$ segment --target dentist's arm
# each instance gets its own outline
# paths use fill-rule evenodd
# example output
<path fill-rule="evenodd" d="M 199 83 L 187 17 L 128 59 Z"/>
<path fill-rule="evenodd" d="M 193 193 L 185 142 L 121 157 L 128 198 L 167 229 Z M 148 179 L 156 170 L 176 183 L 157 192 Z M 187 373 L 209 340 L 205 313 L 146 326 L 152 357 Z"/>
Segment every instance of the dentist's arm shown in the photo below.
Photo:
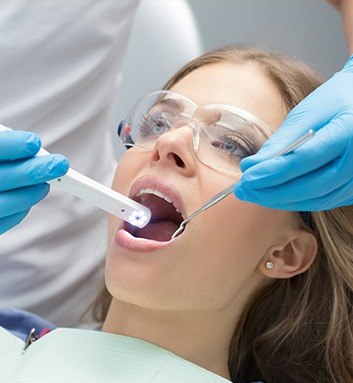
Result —
<path fill-rule="evenodd" d="M 49 185 L 44 182 L 59 177 L 67 172 L 69 165 L 67 160 L 62 155 L 54 155 L 34 157 L 41 147 L 41 143 L 39 137 L 33 133 L 20 131 L 0 131 L 0 234 L 2 234 L 16 225 L 26 216 L 32 206 L 42 200 L 49 193 Z"/>
<path fill-rule="evenodd" d="M 241 162 L 242 177 L 236 186 L 234 192 L 239 199 L 276 209 L 300 211 L 315 211 L 332 209 L 338 207 L 353 204 L 353 54 L 345 65 L 343 69 L 309 95 L 290 112 L 282 125 L 264 145 L 256 155 L 245 158 Z M 353 50 L 353 0 L 333 1 L 342 13 L 348 42 L 351 54 Z M 316 135 L 289 155 L 280 157 L 276 159 L 270 159 L 278 151 L 288 145 L 301 135 L 305 133 L 310 129 L 315 129 Z"/>
<path fill-rule="evenodd" d="M 353 53 L 353 1 L 351 0 L 342 0 L 341 3 L 340 12 L 341 10 L 343 20 L 346 38 L 348 45 L 350 54 L 352 55 Z"/>
<path fill-rule="evenodd" d="M 350 54 L 353 54 L 353 1 L 351 0 L 326 0 L 331 4 L 340 12 L 342 16 L 345 33 L 346 38 Z"/>

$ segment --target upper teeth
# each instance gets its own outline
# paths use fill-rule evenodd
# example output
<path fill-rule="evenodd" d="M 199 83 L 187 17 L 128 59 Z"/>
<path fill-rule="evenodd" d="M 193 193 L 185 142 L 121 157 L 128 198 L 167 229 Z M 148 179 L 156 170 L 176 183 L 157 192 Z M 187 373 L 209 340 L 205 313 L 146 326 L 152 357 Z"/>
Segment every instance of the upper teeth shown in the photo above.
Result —
<path fill-rule="evenodd" d="M 153 194 L 165 200 L 169 203 L 173 203 L 172 201 L 171 199 L 164 194 L 158 190 L 147 188 L 143 188 L 139 190 L 139 191 L 136 195 L 136 197 L 141 197 L 141 201 L 143 202 L 148 198 L 146 194 Z M 177 209 L 176 207 L 177 212 L 182 213 Z M 173 204 L 174 206 L 175 208 L 175 205 Z"/>

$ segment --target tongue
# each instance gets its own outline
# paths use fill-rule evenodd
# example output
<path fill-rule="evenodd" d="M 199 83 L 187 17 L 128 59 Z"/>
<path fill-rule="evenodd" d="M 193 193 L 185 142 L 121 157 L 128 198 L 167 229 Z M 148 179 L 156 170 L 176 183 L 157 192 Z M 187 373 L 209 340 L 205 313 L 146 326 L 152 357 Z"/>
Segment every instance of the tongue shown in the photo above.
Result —
<path fill-rule="evenodd" d="M 150 223 L 145 227 L 137 230 L 134 236 L 137 237 L 149 239 L 157 241 L 170 241 L 171 237 L 178 227 L 177 224 L 171 221 L 159 221 L 161 222 Z"/>

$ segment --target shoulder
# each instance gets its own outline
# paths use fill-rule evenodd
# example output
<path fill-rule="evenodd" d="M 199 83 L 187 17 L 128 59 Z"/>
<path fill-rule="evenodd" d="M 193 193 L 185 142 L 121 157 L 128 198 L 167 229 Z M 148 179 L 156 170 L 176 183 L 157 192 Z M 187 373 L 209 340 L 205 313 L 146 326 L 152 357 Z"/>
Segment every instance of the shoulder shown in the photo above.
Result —
<path fill-rule="evenodd" d="M 22 310 L 18 309 L 4 308 L 0 308 L 0 325 L 14 335 L 23 340 L 26 340 L 29 333 L 34 327 L 35 333 L 37 337 L 40 337 L 46 333 L 57 327 L 54 324 L 44 319 L 39 316 L 29 312 Z"/>

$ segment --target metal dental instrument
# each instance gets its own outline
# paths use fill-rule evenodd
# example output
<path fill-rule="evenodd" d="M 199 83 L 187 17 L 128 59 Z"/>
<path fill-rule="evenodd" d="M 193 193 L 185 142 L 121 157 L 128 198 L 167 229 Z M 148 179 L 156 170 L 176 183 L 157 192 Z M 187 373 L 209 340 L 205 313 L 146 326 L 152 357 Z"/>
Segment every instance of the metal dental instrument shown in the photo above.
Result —
<path fill-rule="evenodd" d="M 203 205 L 197 210 L 188 217 L 181 223 L 179 227 L 174 233 L 171 238 L 171 240 L 175 238 L 183 232 L 187 223 L 201 213 L 214 205 L 232 193 L 237 182 L 233 184 L 216 195 Z M 280 156 L 288 153 L 300 146 L 309 139 L 314 136 L 315 132 L 314 130 L 309 130 L 307 133 L 291 144 L 282 150 L 271 158 L 276 158 Z"/>
<path fill-rule="evenodd" d="M 70 168 L 69 168 L 68 172 L 62 177 L 49 181 L 48 183 L 75 196 L 92 204 L 97 207 L 122 219 L 137 227 L 141 228 L 147 225 L 151 218 L 151 211 L 146 207 L 119 193 L 97 182 Z M 36 156 L 42 156 L 51 154 L 44 150 L 42 147 Z M 12 130 L 2 125 L 0 125 L 0 132 Z"/>

